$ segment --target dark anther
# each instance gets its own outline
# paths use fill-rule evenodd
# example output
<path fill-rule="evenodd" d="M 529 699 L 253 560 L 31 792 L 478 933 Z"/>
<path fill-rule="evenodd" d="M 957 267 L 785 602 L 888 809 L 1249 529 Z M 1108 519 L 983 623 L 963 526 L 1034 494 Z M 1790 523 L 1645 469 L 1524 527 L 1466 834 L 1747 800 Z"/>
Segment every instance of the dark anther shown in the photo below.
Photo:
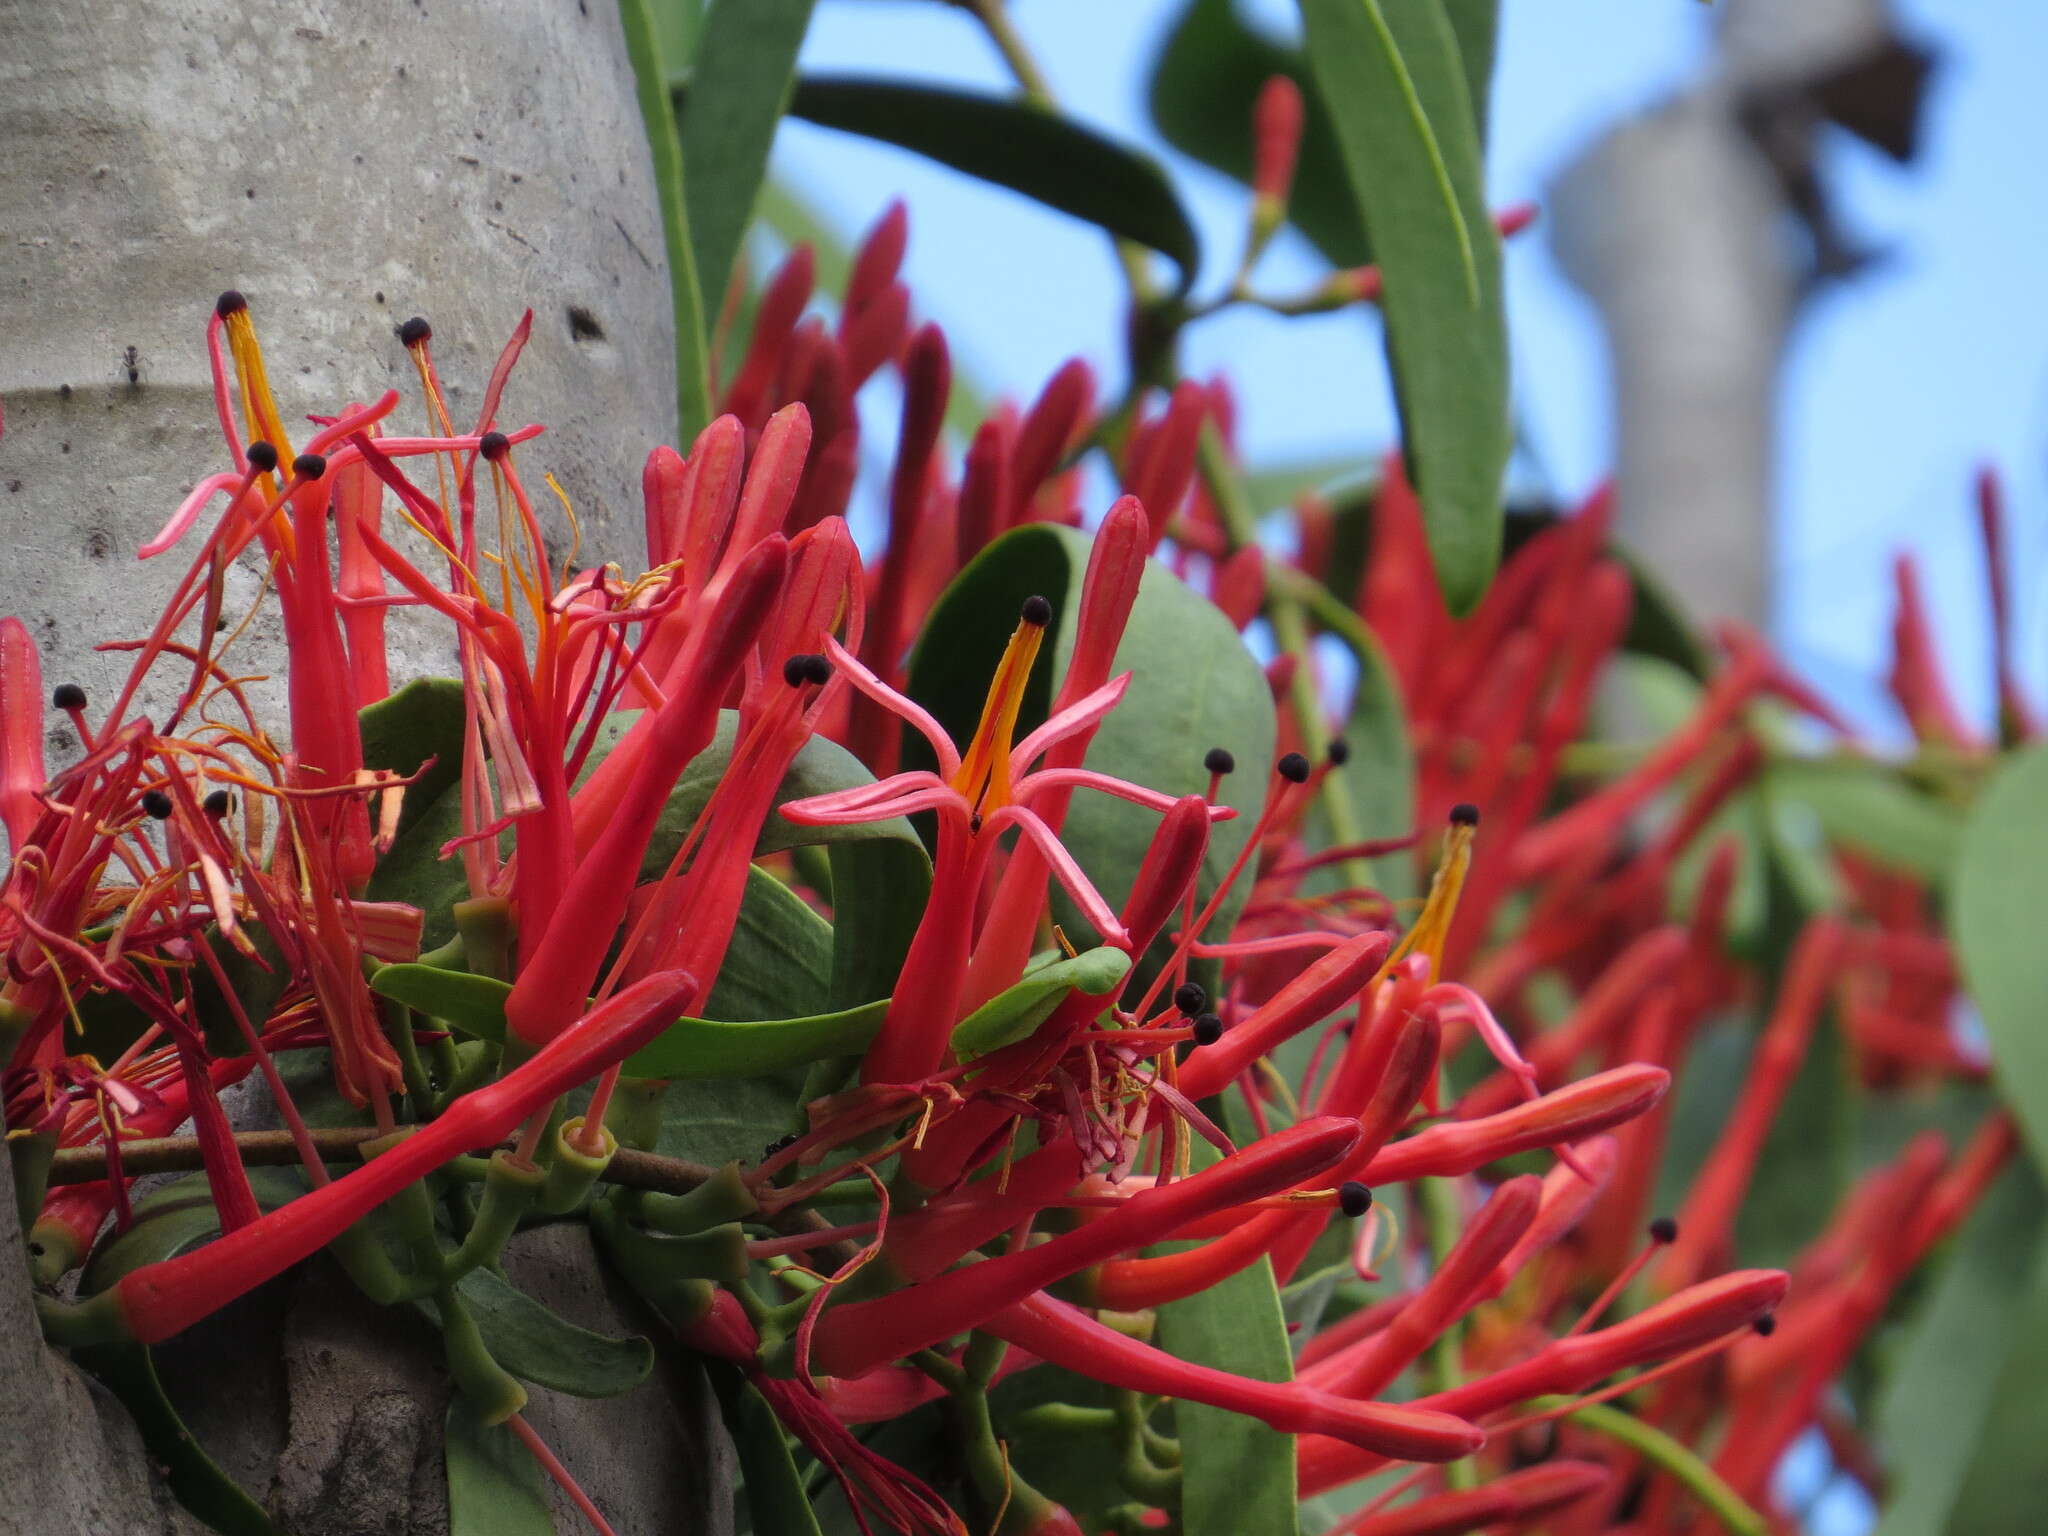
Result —
<path fill-rule="evenodd" d="M 402 323 L 398 330 L 398 334 L 403 344 L 409 348 L 423 343 L 431 338 L 432 330 L 428 321 L 422 316 L 413 316 Z"/>
<path fill-rule="evenodd" d="M 833 669 L 829 660 L 823 654 L 811 653 L 804 656 L 806 680 L 815 685 L 821 686 L 830 681 L 833 675 Z"/>
<path fill-rule="evenodd" d="M 1222 1035 L 1224 1026 L 1219 1016 L 1213 1013 L 1202 1013 L 1193 1020 L 1192 1031 L 1194 1043 L 1204 1046 L 1214 1044 Z"/>
<path fill-rule="evenodd" d="M 983 825 L 983 818 L 979 812 L 971 814 L 970 823 L 970 835 L 978 835 Z"/>
<path fill-rule="evenodd" d="M 1344 1182 L 1338 1189 L 1338 1204 L 1347 1217 L 1356 1218 L 1364 1215 L 1373 1203 L 1373 1192 L 1362 1182 L 1354 1180 Z"/>
<path fill-rule="evenodd" d="M 1752 1327 L 1755 1333 L 1763 1337 L 1769 1337 L 1775 1332 L 1776 1326 L 1775 1314 L 1767 1313 L 1754 1320 Z"/>
<path fill-rule="evenodd" d="M 486 460 L 494 463 L 504 458 L 511 446 L 508 437 L 501 431 L 486 432 L 480 439 L 479 450 Z"/>
<path fill-rule="evenodd" d="M 1304 784 L 1310 774 L 1310 764 L 1303 754 L 1296 752 L 1289 752 L 1281 757 L 1276 765 L 1278 773 L 1284 778 L 1295 784 Z"/>
<path fill-rule="evenodd" d="M 1332 766 L 1341 767 L 1349 761 L 1351 754 L 1350 744 L 1343 738 L 1339 737 L 1331 739 L 1327 748 L 1327 759 Z"/>
<path fill-rule="evenodd" d="M 277 449 L 267 441 L 258 440 L 249 444 L 246 453 L 247 461 L 258 471 L 266 473 L 272 472 L 277 468 L 279 457 Z"/>
<path fill-rule="evenodd" d="M 224 817 L 232 810 L 233 802 L 230 792 L 225 789 L 217 789 L 208 793 L 201 805 L 207 815 L 217 818 Z"/>
<path fill-rule="evenodd" d="M 153 789 L 144 792 L 141 797 L 142 808 L 151 817 L 160 820 L 166 819 L 172 814 L 173 804 L 171 797 L 163 791 Z"/>
<path fill-rule="evenodd" d="M 1207 998 L 1205 989 L 1197 983 L 1189 982 L 1178 986 L 1173 995 L 1174 1003 L 1179 1012 L 1191 1018 L 1201 1013 L 1206 1008 Z"/>
<path fill-rule="evenodd" d="M 80 685 L 73 683 L 62 683 L 53 690 L 52 703 L 56 709 L 69 711 L 82 709 L 88 700 L 85 691 Z"/>
<path fill-rule="evenodd" d="M 216 303 L 216 315 L 224 320 L 236 313 L 244 311 L 248 308 L 246 298 L 239 290 L 228 289 L 220 295 Z"/>
<path fill-rule="evenodd" d="M 1204 756 L 1204 768 L 1213 775 L 1227 775 L 1233 772 L 1235 767 L 1234 755 L 1223 747 L 1213 747 Z"/>
<path fill-rule="evenodd" d="M 303 480 L 318 480 L 324 476 L 327 466 L 327 460 L 323 455 L 308 453 L 298 455 L 294 460 L 292 468 L 295 476 Z"/>
<path fill-rule="evenodd" d="M 807 680 L 806 656 L 796 654 L 787 658 L 782 669 L 786 684 L 792 687 L 801 687 Z"/>
<path fill-rule="evenodd" d="M 1660 1216 L 1649 1224 L 1648 1232 L 1651 1240 L 1659 1244 L 1670 1244 L 1676 1240 L 1679 1232 L 1678 1223 L 1670 1216 Z"/>
<path fill-rule="evenodd" d="M 1037 627 L 1042 627 L 1049 622 L 1051 615 L 1050 603 L 1042 596 L 1033 595 L 1025 600 L 1022 606 L 1020 616 L 1024 623 Z"/>
<path fill-rule="evenodd" d="M 1455 825 L 1474 827 L 1480 822 L 1480 812 L 1475 805 L 1468 803 L 1460 803 L 1453 806 L 1449 813 L 1449 821 Z"/>

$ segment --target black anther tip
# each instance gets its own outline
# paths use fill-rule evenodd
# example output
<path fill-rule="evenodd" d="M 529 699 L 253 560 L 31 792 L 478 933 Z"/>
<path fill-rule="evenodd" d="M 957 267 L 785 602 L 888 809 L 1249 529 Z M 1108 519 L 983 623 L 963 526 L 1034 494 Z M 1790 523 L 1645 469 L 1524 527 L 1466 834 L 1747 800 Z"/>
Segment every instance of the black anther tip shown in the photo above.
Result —
<path fill-rule="evenodd" d="M 509 438 L 502 432 L 493 430 L 482 435 L 479 444 L 479 451 L 486 460 L 494 463 L 503 459 L 510 449 Z"/>
<path fill-rule="evenodd" d="M 279 462 L 279 454 L 275 446 L 266 441 L 258 440 L 249 444 L 246 450 L 246 457 L 250 465 L 261 472 L 267 473 L 275 471 Z"/>
<path fill-rule="evenodd" d="M 1451 808 L 1448 819 L 1452 824 L 1467 827 L 1476 827 L 1481 819 L 1479 809 L 1471 803 L 1458 803 Z"/>
<path fill-rule="evenodd" d="M 86 705 L 87 697 L 85 690 L 77 683 L 65 683 L 57 685 L 52 694 L 52 704 L 56 709 L 69 711 L 81 709 Z"/>
<path fill-rule="evenodd" d="M 1203 1012 L 1207 1003 L 1207 995 L 1205 989 L 1197 983 L 1187 982 L 1177 987 L 1173 995 L 1174 1003 L 1179 1012 L 1191 1018 Z"/>
<path fill-rule="evenodd" d="M 1361 1182 L 1353 1180 L 1342 1183 L 1338 1191 L 1338 1204 L 1347 1217 L 1356 1218 L 1364 1215 L 1373 1203 L 1373 1194 L 1370 1188 Z"/>
<path fill-rule="evenodd" d="M 1305 783 L 1310 774 L 1310 765 L 1307 758 L 1299 752 L 1289 752 L 1280 757 L 1275 769 L 1282 777 L 1295 784 Z"/>
<path fill-rule="evenodd" d="M 172 813 L 173 805 L 171 797 L 161 790 L 152 789 L 142 793 L 141 802 L 143 810 L 154 819 L 161 820 L 167 819 Z"/>
<path fill-rule="evenodd" d="M 326 474 L 327 464 L 326 456 L 310 453 L 297 455 L 292 464 L 293 473 L 297 478 L 308 481 L 318 480 Z"/>
<path fill-rule="evenodd" d="M 423 317 L 416 315 L 403 322 L 398 331 L 402 343 L 409 348 L 420 344 L 430 339 L 433 333 L 429 322 Z"/>
<path fill-rule="evenodd" d="M 1192 1031 L 1194 1042 L 1202 1046 L 1213 1045 L 1222 1035 L 1224 1026 L 1219 1016 L 1213 1013 L 1202 1013 L 1193 1020 Z"/>
<path fill-rule="evenodd" d="M 1213 747 L 1204 756 L 1204 768 L 1213 775 L 1227 775 L 1233 772 L 1235 767 L 1234 755 L 1228 750 L 1222 747 Z"/>
<path fill-rule="evenodd" d="M 223 292 L 216 301 L 216 314 L 224 320 L 236 313 L 245 311 L 248 307 L 246 297 L 238 290 L 230 289 Z"/>
<path fill-rule="evenodd" d="M 1042 596 L 1034 595 L 1027 598 L 1021 607 L 1020 616 L 1022 622 L 1037 627 L 1042 627 L 1049 622 L 1051 615 L 1050 603 Z"/>

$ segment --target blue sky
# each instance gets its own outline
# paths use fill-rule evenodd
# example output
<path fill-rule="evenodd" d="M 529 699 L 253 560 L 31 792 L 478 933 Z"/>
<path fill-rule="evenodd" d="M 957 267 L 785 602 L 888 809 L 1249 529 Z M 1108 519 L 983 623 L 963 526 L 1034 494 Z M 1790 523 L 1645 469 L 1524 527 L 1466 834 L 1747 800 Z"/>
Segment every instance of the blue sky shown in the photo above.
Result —
<path fill-rule="evenodd" d="M 1786 370 L 1776 548 L 1778 636 L 1797 663 L 1869 722 L 1891 724 L 1874 680 L 1883 666 L 1890 610 L 1889 557 L 1900 546 L 1920 552 L 1964 699 L 1981 708 L 1989 698 L 1969 475 L 1982 458 L 2004 468 L 2013 512 L 2020 657 L 2039 697 L 2048 642 L 2048 605 L 2038 600 L 2048 543 L 2043 424 L 2048 417 L 2048 309 L 2033 301 L 2048 231 L 2038 163 L 2040 82 L 2048 76 L 2048 10 L 2031 0 L 1987 0 L 1952 8 L 1917 0 L 1902 7 L 1912 29 L 1942 52 L 1920 163 L 1902 171 L 1847 140 L 1828 146 L 1828 168 L 1854 232 L 1887 249 L 1889 259 L 1808 309 Z M 907 197 L 914 220 L 907 275 L 922 312 L 946 326 L 961 371 L 992 390 L 1028 396 L 1064 358 L 1079 352 L 1111 371 L 1123 290 L 1099 232 L 894 150 L 794 122 L 778 138 L 775 169 L 836 230 L 856 232 L 894 195 Z M 1693 0 L 1504 0 L 1490 175 L 1495 204 L 1535 197 L 1589 134 L 1683 78 L 1701 57 L 1713 11 Z M 1257 464 L 1372 454 L 1392 438 L 1392 402 L 1374 328 L 1356 314 L 1295 322 L 1236 311 L 1197 328 L 1185 352 L 1192 371 L 1227 368 L 1240 388 L 1246 455 Z M 1241 242 L 1243 194 L 1228 181 L 1167 151 L 1150 129 L 1142 98 L 1149 59 L 1179 0 L 1013 0 L 1012 14 L 1072 112 L 1166 160 L 1204 237 L 1210 288 Z M 1511 244 L 1506 266 L 1517 397 L 1536 457 L 1551 484 L 1570 496 L 1596 482 L 1611 456 L 1602 343 L 1590 309 L 1553 263 L 1539 229 Z M 893 74 L 1005 89 L 1001 64 L 965 13 L 927 0 L 822 0 L 805 50 L 804 67 Z M 1266 260 L 1264 286 L 1287 292 L 1317 275 L 1314 256 L 1288 236 Z M 1284 29 L 1293 6 L 1262 1 L 1250 8 Z"/>

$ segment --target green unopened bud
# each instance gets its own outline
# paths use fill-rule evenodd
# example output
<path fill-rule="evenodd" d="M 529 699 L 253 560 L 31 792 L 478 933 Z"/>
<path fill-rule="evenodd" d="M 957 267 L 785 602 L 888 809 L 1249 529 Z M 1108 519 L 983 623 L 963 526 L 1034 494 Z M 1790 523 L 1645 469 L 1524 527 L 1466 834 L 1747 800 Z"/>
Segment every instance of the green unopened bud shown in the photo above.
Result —
<path fill-rule="evenodd" d="M 618 1142 L 605 1127 L 598 1127 L 599 1151 L 594 1153 L 581 1145 L 585 1121 L 581 1116 L 565 1121 L 556 1134 L 554 1157 L 539 1197 L 539 1210 L 548 1215 L 565 1214 L 581 1205 L 607 1168 L 618 1149 Z"/>

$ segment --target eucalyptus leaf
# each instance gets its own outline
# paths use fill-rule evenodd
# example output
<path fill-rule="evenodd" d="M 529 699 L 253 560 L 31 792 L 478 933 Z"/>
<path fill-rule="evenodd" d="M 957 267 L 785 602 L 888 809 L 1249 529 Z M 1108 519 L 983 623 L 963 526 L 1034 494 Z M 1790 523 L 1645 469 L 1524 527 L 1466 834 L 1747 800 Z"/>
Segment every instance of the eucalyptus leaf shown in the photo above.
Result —
<path fill-rule="evenodd" d="M 689 233 L 705 314 L 717 315 L 767 167 L 770 149 L 793 82 L 797 56 L 813 11 L 813 0 L 713 0 L 695 38 L 689 110 L 680 113 L 679 129 Z"/>
<path fill-rule="evenodd" d="M 908 149 L 969 175 L 1009 189 L 1166 255 L 1180 268 L 1182 292 L 1193 282 L 1201 258 L 1196 230 L 1163 171 L 1152 159 L 1073 120 L 1027 101 L 891 79 L 807 76 L 800 78 L 788 107 L 792 116 Z"/>
<path fill-rule="evenodd" d="M 1807 807 L 1830 840 L 1880 864 L 1939 886 L 1946 882 L 1962 836 L 1963 818 L 1954 807 L 1906 785 L 1882 762 L 1789 762 L 1774 765 L 1770 773 L 1773 797 Z"/>
<path fill-rule="evenodd" d="M 1253 106 L 1271 76 L 1288 75 L 1300 86 L 1304 102 L 1304 129 L 1289 211 L 1290 221 L 1337 267 L 1356 267 L 1373 259 L 1328 112 L 1316 94 L 1302 50 L 1277 42 L 1249 24 L 1238 0 L 1189 0 L 1166 34 L 1151 71 L 1146 100 L 1153 125 L 1174 149 L 1249 186 L 1253 168 Z"/>
<path fill-rule="evenodd" d="M 2014 1111 L 2038 1166 L 2048 1167 L 2048 1029 L 2043 1028 L 2044 1001 L 2048 1001 L 2048 945 L 2041 941 L 2041 915 L 2048 910 L 2048 746 L 2036 745 L 2008 759 L 1977 801 L 1962 836 L 1949 912 L 1949 928 L 1968 990 L 1982 1017 L 1995 1064 L 1997 1084 Z"/>
<path fill-rule="evenodd" d="M 1506 335 L 1500 276 L 1500 243 L 1485 204 L 1482 151 L 1458 37 L 1441 6 L 1374 0 L 1300 0 L 1313 79 L 1329 112 L 1383 281 L 1381 304 L 1410 477 L 1417 489 L 1439 580 L 1453 613 L 1469 612 L 1490 583 L 1501 545 L 1501 484 L 1511 446 Z"/>
<path fill-rule="evenodd" d="M 466 716 L 464 689 L 460 680 L 434 677 L 414 680 L 357 713 L 365 767 L 409 776 L 424 769 L 419 778 L 404 790 L 397 830 L 401 837 L 459 780 L 463 760 Z"/>

